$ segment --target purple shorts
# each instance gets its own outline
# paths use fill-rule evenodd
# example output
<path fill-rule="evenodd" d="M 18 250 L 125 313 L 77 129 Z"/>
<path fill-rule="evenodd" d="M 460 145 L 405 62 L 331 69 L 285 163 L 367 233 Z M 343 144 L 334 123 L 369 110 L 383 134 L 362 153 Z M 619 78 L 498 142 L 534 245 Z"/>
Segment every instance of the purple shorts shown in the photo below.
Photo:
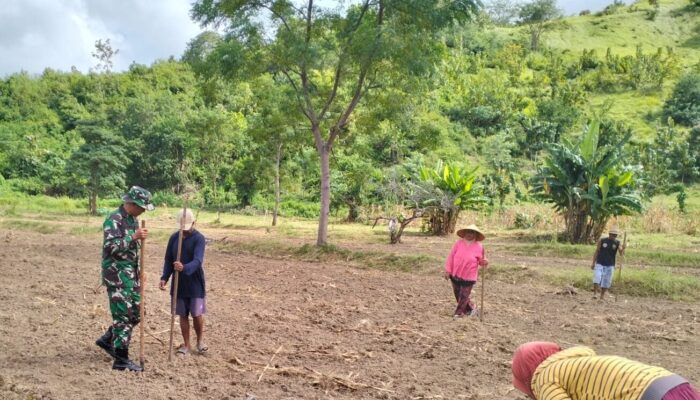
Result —
<path fill-rule="evenodd" d="M 665 394 L 662 400 L 696 400 L 700 399 L 700 395 L 689 383 L 685 383 L 677 386 Z"/>
<path fill-rule="evenodd" d="M 206 298 L 178 298 L 176 305 L 176 315 L 187 317 L 187 316 L 192 315 L 192 317 L 198 317 L 202 315 L 206 314 Z"/>

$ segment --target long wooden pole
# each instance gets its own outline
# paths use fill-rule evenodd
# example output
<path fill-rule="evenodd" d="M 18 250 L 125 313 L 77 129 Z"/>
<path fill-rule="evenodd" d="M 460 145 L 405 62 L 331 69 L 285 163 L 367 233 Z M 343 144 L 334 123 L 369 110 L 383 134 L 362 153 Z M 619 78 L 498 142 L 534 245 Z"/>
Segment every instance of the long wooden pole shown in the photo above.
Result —
<path fill-rule="evenodd" d="M 174 330 L 174 324 L 176 312 L 177 297 L 179 278 L 179 271 L 174 271 L 173 290 L 171 301 L 171 318 L 170 331 L 169 350 L 168 361 L 172 361 Z M 180 220 L 180 226 L 178 240 L 176 261 L 181 261 L 182 246 L 184 226 L 184 222 L 187 208 L 186 200 L 183 207 L 182 217 Z"/>
<path fill-rule="evenodd" d="M 621 275 L 623 264 L 625 257 L 625 255 L 623 254 L 620 261 L 616 282 L 616 287 L 614 292 L 615 294 L 615 301 L 617 301 L 618 297 L 618 292 L 620 288 L 621 282 Z M 626 253 L 627 233 L 628 232 L 625 232 L 623 238 L 623 243 L 622 247 Z"/>
<path fill-rule="evenodd" d="M 485 283 L 486 281 L 486 272 L 487 268 L 484 268 L 483 275 L 482 273 L 481 291 L 480 289 L 481 303 L 479 313 L 479 318 L 480 322 L 483 322 L 484 306 Z M 482 252 L 482 260 L 485 259 L 485 248 Z"/>
<path fill-rule="evenodd" d="M 143 371 L 144 365 L 144 343 L 145 309 L 145 244 L 146 240 L 141 238 L 140 261 L 140 266 L 139 270 L 140 280 L 140 345 L 139 354 L 140 366 Z M 141 228 L 145 229 L 146 225 L 145 220 L 141 220 Z"/>

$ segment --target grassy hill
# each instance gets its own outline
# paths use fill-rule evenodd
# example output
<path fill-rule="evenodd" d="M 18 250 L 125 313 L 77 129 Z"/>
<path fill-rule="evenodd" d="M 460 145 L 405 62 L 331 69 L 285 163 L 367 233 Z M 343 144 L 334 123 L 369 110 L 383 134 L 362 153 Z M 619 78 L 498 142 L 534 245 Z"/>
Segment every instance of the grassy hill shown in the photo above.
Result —
<path fill-rule="evenodd" d="M 688 0 L 659 0 L 659 12 L 652 21 L 648 13 L 654 8 L 645 0 L 641 0 L 629 6 L 620 7 L 611 15 L 589 15 L 566 18 L 551 31 L 546 34 L 545 42 L 549 47 L 578 54 L 585 49 L 593 49 L 603 55 L 609 47 L 617 54 L 633 55 L 637 45 L 641 45 L 644 51 L 652 52 L 661 47 L 673 47 L 682 58 L 685 66 L 696 64 L 700 59 L 700 11 L 690 9 Z"/>
<path fill-rule="evenodd" d="M 687 0 L 660 0 L 658 11 L 653 19 L 649 16 L 654 8 L 645 0 L 641 0 L 628 6 L 617 7 L 609 14 L 598 13 L 580 16 L 568 17 L 552 23 L 549 30 L 544 35 L 542 43 L 548 48 L 559 51 L 570 59 L 578 58 L 584 50 L 594 50 L 599 57 L 603 57 L 608 49 L 619 56 L 634 55 L 639 45 L 645 53 L 654 53 L 660 48 L 672 48 L 674 53 L 678 56 L 681 66 L 679 73 L 700 65 L 700 10 L 691 8 Z M 589 107 L 593 110 L 606 109 L 611 117 L 625 122 L 634 128 L 640 140 L 651 140 L 661 120 L 659 118 L 663 104 L 678 78 L 677 75 L 666 82 L 661 90 L 647 91 L 628 91 L 613 93 L 588 93 Z M 523 33 L 519 28 L 510 30 L 508 36 L 515 37 Z"/>

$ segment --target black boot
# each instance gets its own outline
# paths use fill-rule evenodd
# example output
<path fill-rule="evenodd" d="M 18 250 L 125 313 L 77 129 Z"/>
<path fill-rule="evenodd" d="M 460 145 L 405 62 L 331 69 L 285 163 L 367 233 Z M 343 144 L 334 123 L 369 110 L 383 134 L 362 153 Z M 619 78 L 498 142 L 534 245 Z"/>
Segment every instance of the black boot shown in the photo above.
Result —
<path fill-rule="evenodd" d="M 110 326 L 103 336 L 96 340 L 95 344 L 101 348 L 106 352 L 112 357 L 115 358 L 117 357 L 113 347 L 112 346 L 111 341 L 113 336 L 112 331 L 112 327 Z"/>
<path fill-rule="evenodd" d="M 128 348 L 123 349 L 115 349 L 116 357 L 114 361 L 112 369 L 117 370 L 126 370 L 137 372 L 141 372 L 144 370 L 140 366 L 129 359 Z"/>

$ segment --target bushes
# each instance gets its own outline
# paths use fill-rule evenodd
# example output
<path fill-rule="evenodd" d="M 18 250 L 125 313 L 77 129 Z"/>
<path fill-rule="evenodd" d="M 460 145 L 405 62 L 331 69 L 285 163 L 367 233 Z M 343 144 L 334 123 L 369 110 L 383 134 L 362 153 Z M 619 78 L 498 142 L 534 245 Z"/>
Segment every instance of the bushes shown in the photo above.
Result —
<path fill-rule="evenodd" d="M 655 90 L 661 88 L 666 80 L 676 75 L 679 68 L 679 59 L 671 48 L 664 49 L 660 48 L 654 53 L 643 53 L 642 48 L 638 45 L 634 56 L 622 56 L 615 54 L 609 48 L 604 59 L 599 60 L 593 51 L 584 51 L 578 62 L 570 66 L 566 76 L 572 79 L 582 76 L 584 87 L 589 90 L 596 90 L 608 93 L 626 90 Z"/>
<path fill-rule="evenodd" d="M 542 215 L 537 214 L 533 217 L 525 213 L 517 212 L 513 224 L 514 228 L 519 229 L 530 229 L 534 227 L 538 224 L 542 222 Z"/>
<path fill-rule="evenodd" d="M 700 73 L 688 73 L 682 77 L 676 85 L 670 97 L 664 105 L 664 116 L 672 118 L 677 123 L 686 126 L 691 126 L 700 123 Z"/>
<path fill-rule="evenodd" d="M 305 218 L 318 218 L 320 214 L 320 206 L 318 202 L 311 203 L 292 199 L 281 201 L 280 208 L 282 214 L 288 216 L 293 216 Z"/>

